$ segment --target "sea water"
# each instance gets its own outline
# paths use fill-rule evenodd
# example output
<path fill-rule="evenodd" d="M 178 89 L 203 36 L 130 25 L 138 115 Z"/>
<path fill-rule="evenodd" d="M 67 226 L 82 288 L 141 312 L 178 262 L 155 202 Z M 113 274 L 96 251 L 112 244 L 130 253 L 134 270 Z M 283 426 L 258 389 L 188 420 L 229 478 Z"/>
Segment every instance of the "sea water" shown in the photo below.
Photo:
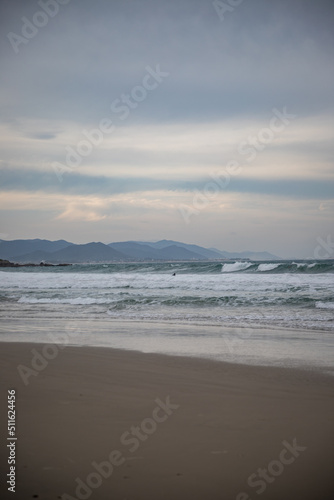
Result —
<path fill-rule="evenodd" d="M 251 361 L 270 358 L 278 364 L 288 359 L 302 360 L 328 366 L 333 362 L 334 316 L 334 260 L 323 261 L 299 261 L 251 262 L 253 261 L 88 264 L 65 267 L 32 267 L 8 268 L 0 271 L 0 297 L 1 339 L 47 341 L 45 320 L 56 333 L 75 323 L 80 325 L 80 333 L 70 343 L 100 345 L 176 354 L 186 354 L 225 359 Z M 35 323 L 34 333 L 28 325 L 30 320 Z M 137 326 L 129 328 L 129 321 Z"/>

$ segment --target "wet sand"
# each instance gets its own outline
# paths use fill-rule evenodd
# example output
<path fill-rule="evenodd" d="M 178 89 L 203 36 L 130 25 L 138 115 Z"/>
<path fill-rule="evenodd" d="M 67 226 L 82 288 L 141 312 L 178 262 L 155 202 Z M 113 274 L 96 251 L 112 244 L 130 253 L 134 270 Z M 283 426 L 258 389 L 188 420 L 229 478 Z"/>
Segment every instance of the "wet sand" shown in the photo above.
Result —
<path fill-rule="evenodd" d="M 7 438 L 7 389 L 16 389 L 16 494 L 9 492 L 2 481 L 0 497 L 21 500 L 36 498 L 42 499 L 157 500 L 285 499 L 325 500 L 334 498 L 334 378 L 317 372 L 239 365 L 205 360 L 91 347 L 67 347 L 56 351 L 39 344 L 15 343 L 1 343 L 1 464 L 2 478 L 9 472 Z M 35 355 L 44 350 L 43 358 Z"/>

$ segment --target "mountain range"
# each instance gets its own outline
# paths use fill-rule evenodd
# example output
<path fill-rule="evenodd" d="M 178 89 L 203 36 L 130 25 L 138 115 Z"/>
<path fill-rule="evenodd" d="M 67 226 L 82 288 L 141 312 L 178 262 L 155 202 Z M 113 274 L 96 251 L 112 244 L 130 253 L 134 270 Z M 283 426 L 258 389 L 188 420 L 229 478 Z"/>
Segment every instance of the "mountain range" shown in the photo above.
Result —
<path fill-rule="evenodd" d="M 5 259 L 21 263 L 39 263 L 43 261 L 51 263 L 82 263 L 105 262 L 152 261 L 165 261 L 176 260 L 187 261 L 192 260 L 197 261 L 229 259 L 272 260 L 277 260 L 280 258 L 267 252 L 231 252 L 223 251 L 213 248 L 206 248 L 193 244 L 187 244 L 171 240 L 161 240 L 156 242 L 129 241 L 106 244 L 99 242 L 93 242 L 85 244 L 75 244 L 63 240 L 53 241 L 37 239 L 15 240 L 10 241 L 0 240 L 0 259 Z"/>

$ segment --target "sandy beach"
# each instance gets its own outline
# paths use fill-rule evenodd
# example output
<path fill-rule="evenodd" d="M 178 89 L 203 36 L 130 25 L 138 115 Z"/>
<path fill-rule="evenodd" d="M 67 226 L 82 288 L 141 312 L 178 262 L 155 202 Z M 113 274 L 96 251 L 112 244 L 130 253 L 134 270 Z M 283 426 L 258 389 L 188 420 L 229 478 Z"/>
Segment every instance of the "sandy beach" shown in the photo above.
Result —
<path fill-rule="evenodd" d="M 1 343 L 1 443 L 1 469 L 3 478 L 9 472 L 7 438 L 7 389 L 15 389 L 16 419 L 16 493 L 10 493 L 2 480 L 1 498 L 49 500 L 53 499 L 166 500 L 276 499 L 331 500 L 334 496 L 333 468 L 334 464 L 334 404 L 333 377 L 311 371 L 245 366 L 205 360 L 91 347 L 67 347 L 57 353 L 40 344 Z"/>

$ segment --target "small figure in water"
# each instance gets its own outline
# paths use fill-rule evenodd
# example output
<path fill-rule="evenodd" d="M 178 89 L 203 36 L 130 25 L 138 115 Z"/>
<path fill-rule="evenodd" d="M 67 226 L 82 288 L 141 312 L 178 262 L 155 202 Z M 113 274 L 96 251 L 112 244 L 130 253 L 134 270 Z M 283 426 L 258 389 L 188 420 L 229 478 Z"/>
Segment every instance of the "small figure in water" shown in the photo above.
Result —
<path fill-rule="evenodd" d="M 176 273 L 174 271 L 173 276 L 176 276 Z"/>

